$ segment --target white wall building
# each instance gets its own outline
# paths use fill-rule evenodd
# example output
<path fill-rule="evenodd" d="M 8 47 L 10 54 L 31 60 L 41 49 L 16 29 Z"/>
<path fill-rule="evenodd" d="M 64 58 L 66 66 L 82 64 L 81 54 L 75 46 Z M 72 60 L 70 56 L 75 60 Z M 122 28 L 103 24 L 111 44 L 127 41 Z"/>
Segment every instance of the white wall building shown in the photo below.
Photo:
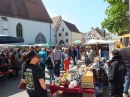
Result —
<path fill-rule="evenodd" d="M 94 28 L 92 27 L 90 32 L 87 33 L 85 39 L 86 37 L 86 42 L 87 42 L 92 39 L 99 40 L 103 40 L 104 38 L 104 32 L 97 27 L 98 28 Z"/>
<path fill-rule="evenodd" d="M 39 43 L 49 43 L 54 44 L 54 32 L 51 27 L 52 20 L 51 19 L 43 4 L 41 0 L 16 0 L 9 0 L 5 2 L 4 3 L 4 0 L 0 4 L 0 34 L 3 34 L 12 36 L 16 37 L 20 37 L 24 38 L 24 44 Z M 12 7 L 9 7 L 10 6 Z"/>
<path fill-rule="evenodd" d="M 120 40 L 121 36 L 118 35 L 118 33 L 113 34 L 115 33 L 109 33 L 112 40 Z"/>
<path fill-rule="evenodd" d="M 52 26 L 53 30 L 54 28 L 55 34 L 55 39 L 57 40 L 55 40 L 57 44 L 61 45 L 62 46 L 71 46 L 75 40 L 81 40 L 82 39 L 82 35 L 74 24 L 68 22 L 63 20 L 61 16 L 57 16 L 57 17 L 52 18 L 53 23 Z"/>

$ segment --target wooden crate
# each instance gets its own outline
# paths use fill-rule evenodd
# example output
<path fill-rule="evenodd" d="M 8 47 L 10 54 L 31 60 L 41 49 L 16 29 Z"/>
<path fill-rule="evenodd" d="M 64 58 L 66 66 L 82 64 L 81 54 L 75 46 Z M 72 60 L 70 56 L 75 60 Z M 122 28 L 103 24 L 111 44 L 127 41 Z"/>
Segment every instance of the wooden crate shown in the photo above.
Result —
<path fill-rule="evenodd" d="M 94 83 L 90 83 L 82 82 L 81 85 L 82 88 L 94 88 Z"/>
<path fill-rule="evenodd" d="M 84 76 L 82 78 L 82 82 L 84 82 L 93 83 L 94 81 L 93 72 L 87 71 L 89 72 L 84 72 Z"/>
<path fill-rule="evenodd" d="M 96 97 L 95 94 L 89 94 L 83 93 L 83 97 Z"/>

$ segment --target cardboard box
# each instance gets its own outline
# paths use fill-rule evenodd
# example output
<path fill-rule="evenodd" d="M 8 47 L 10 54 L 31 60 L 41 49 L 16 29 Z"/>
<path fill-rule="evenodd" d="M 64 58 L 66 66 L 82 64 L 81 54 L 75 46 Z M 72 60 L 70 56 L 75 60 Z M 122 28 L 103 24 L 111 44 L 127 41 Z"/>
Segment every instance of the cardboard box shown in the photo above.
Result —
<path fill-rule="evenodd" d="M 94 83 L 90 83 L 82 82 L 81 85 L 82 88 L 94 88 Z"/>
<path fill-rule="evenodd" d="M 53 97 L 63 97 L 63 91 L 59 91 L 55 92 L 52 96 Z"/>
<path fill-rule="evenodd" d="M 82 78 L 82 82 L 84 82 L 93 83 L 94 81 L 93 72 L 89 71 L 88 72 L 84 72 L 84 76 Z"/>
<path fill-rule="evenodd" d="M 89 94 L 83 93 L 83 97 L 96 97 L 95 94 Z"/>

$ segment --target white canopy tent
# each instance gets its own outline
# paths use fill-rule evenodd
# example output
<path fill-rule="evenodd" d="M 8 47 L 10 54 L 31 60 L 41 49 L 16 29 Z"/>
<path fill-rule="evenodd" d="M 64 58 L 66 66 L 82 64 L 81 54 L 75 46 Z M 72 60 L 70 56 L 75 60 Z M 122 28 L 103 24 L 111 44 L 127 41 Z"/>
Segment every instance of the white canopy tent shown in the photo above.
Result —
<path fill-rule="evenodd" d="M 35 47 L 36 45 L 42 47 L 49 47 L 48 44 L 34 44 Z"/>
<path fill-rule="evenodd" d="M 18 47 L 16 45 L 6 44 L 0 44 L 0 49 L 11 48 Z"/>
<path fill-rule="evenodd" d="M 20 47 L 28 47 L 33 45 L 17 45 Z"/>
<path fill-rule="evenodd" d="M 109 52 L 111 52 L 114 48 L 115 50 L 114 43 L 117 41 L 115 40 L 97 40 L 91 39 L 91 40 L 84 44 L 109 44 Z M 111 55 L 110 56 L 111 58 Z"/>
<path fill-rule="evenodd" d="M 84 44 L 107 44 L 114 43 L 116 41 L 110 40 L 98 40 L 92 39 L 86 43 Z"/>
<path fill-rule="evenodd" d="M 93 39 L 92 39 L 86 43 L 84 44 L 97 44 L 97 40 Z"/>

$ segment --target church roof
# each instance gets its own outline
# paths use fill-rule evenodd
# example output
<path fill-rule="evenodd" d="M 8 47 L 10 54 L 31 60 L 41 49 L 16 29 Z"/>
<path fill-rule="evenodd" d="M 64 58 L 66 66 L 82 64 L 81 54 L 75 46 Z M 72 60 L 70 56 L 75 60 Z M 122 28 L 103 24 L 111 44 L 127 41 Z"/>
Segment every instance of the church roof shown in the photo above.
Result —
<path fill-rule="evenodd" d="M 20 18 L 24 19 L 37 21 L 44 22 L 52 23 L 52 21 L 43 3 L 42 4 L 42 0 L 0 0 L 0 15 L 5 16 L 11 17 Z"/>
<path fill-rule="evenodd" d="M 75 32 L 80 33 L 80 32 L 77 27 L 73 24 L 66 21 L 64 21 L 64 22 L 71 32 Z"/>

